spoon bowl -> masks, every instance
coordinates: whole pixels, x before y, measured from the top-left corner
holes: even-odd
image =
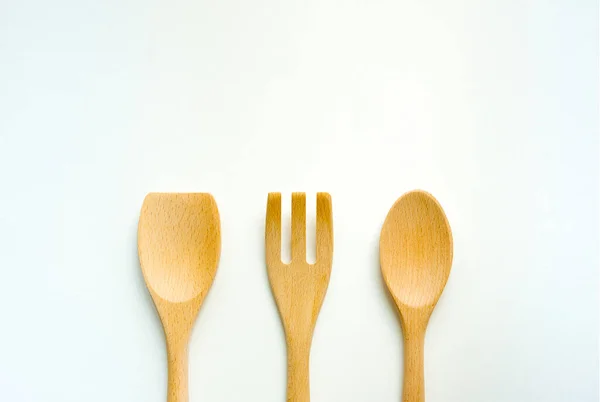
[[[397,303],[414,308],[436,304],[446,284],[452,263],[453,247],[450,226],[440,205],[431,195],[423,191],[412,191],[398,199],[387,215],[380,237],[380,254],[382,274],[389,289]]]
[[[184,194],[152,193],[145,198],[140,218],[138,232],[138,248],[141,267],[147,285],[156,296],[171,302],[184,302],[206,294],[212,283],[218,264],[220,249],[220,230],[218,210],[213,197],[208,194]]]

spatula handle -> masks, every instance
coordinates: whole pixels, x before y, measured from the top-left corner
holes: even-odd
[[[420,333],[409,333],[404,340],[404,381],[402,402],[425,402],[424,383],[424,332]]]
[[[167,342],[168,368],[168,391],[167,402],[188,402],[188,362],[187,345],[180,342],[172,343]]]
[[[287,371],[287,402],[310,402],[309,375],[309,365],[310,343],[306,344],[305,342],[301,343],[292,342],[288,344]]]

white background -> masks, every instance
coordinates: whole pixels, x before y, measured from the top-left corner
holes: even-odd
[[[222,254],[216,279],[198,318],[190,343],[190,401],[281,402],[285,400],[285,346],[282,330],[268,284],[263,258],[264,214],[268,192],[306,192],[328,191],[333,197],[335,239],[334,264],[329,288],[315,331],[311,359],[311,393],[313,402],[390,402],[400,400],[402,351],[400,325],[380,279],[377,238],[388,209],[401,194],[417,187],[431,192],[443,204],[454,233],[455,257],[449,283],[431,319],[426,339],[426,393],[428,402],[598,402],[599,177],[598,172],[598,5],[593,1],[321,1],[2,0],[0,10],[0,401],[157,402],[166,400],[166,356],[160,324],[140,273],[136,248],[136,223],[144,195],[151,191],[197,191],[214,193],[222,217]]]

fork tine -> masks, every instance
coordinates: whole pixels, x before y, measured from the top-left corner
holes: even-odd
[[[316,242],[316,264],[331,264],[333,252],[333,228],[332,207],[331,196],[327,193],[321,192],[317,194],[317,209]]]
[[[265,241],[266,259],[267,265],[281,264],[281,193],[269,193],[268,198],[266,215],[265,236]]]
[[[292,193],[292,210],[291,217],[292,229],[291,236],[291,249],[292,261],[306,261],[306,193]]]

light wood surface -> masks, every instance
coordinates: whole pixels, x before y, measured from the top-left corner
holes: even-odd
[[[168,402],[188,402],[188,376],[187,372],[188,344],[191,331],[201,305],[213,281],[220,256],[220,221],[216,203],[210,194],[200,193],[150,193],[145,197],[140,216],[138,230],[138,251],[140,263],[144,278],[163,325],[166,341],[168,360]]]
[[[388,213],[381,232],[380,243],[380,263],[384,280],[400,313],[404,342],[404,369],[403,402],[421,402],[425,401],[424,376],[424,340],[426,328],[432,312],[446,284],[452,264],[453,246],[450,226],[440,205],[431,195],[423,191],[412,191],[399,198]]]
[[[319,312],[325,296],[329,281],[333,254],[333,228],[331,198],[327,193],[317,193],[316,258],[315,264],[308,264],[306,260],[306,197],[304,193],[292,193],[291,263],[285,265],[281,260],[281,193],[269,193],[268,198],[266,216],[265,239],[266,262],[269,280],[284,328],[287,346],[287,402],[310,402],[309,379],[309,357],[313,333]]]

